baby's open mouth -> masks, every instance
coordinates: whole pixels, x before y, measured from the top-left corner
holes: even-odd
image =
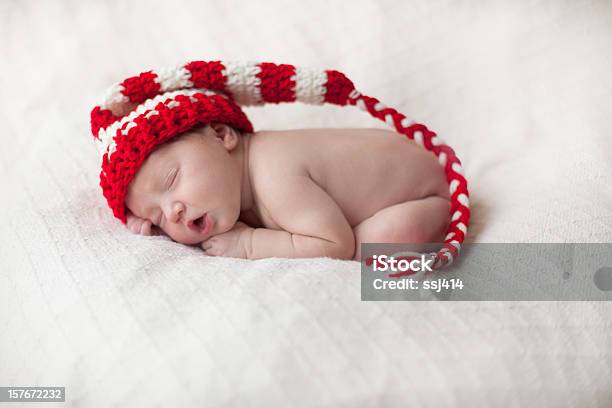
[[[205,213],[204,215],[198,218],[193,221],[193,225],[200,231],[204,229],[206,225],[205,218]]]
[[[205,212],[201,217],[188,221],[187,225],[190,229],[195,231],[199,234],[203,234],[206,235],[212,231],[213,225],[213,220]]]

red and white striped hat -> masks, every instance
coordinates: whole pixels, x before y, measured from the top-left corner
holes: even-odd
[[[239,106],[263,105],[267,103],[296,102],[319,105],[326,103],[338,105],[355,105],[436,155],[446,174],[451,196],[451,220],[442,249],[434,254],[436,267],[447,265],[457,256],[466,233],[470,215],[467,185],[460,162],[453,150],[425,126],[410,120],[402,114],[371,97],[361,94],[344,74],[335,70],[316,70],[285,64],[246,62],[195,61],[175,67],[145,72],[111,86],[100,103],[91,110],[91,129],[101,157],[100,185],[108,204],[117,218],[126,223],[126,210],[124,202],[128,186],[147,157],[160,144],[199,125],[217,122],[225,123],[243,132],[253,132],[253,126]]]

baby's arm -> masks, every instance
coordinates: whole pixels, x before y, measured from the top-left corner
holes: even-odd
[[[272,219],[284,230],[280,231],[262,228],[256,228],[251,233],[250,245],[247,243],[247,255],[249,259],[258,259],[270,257],[304,258],[325,256],[343,259],[352,259],[355,249],[355,238],[351,227],[342,211],[333,199],[309,177],[305,176],[290,176],[279,183],[275,183],[261,192],[261,198]]]

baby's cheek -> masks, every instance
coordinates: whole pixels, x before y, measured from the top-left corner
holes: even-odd
[[[179,239],[178,232],[175,228],[166,226],[162,227],[160,226],[159,228],[168,236],[172,239],[176,241],[178,237]]]

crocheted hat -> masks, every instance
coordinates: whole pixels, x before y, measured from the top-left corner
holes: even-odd
[[[434,254],[436,268],[450,264],[457,255],[466,233],[470,215],[467,185],[460,162],[451,148],[425,126],[408,119],[402,114],[371,97],[361,94],[344,74],[335,70],[316,70],[285,64],[246,62],[194,61],[176,67],[147,71],[116,84],[109,88],[102,100],[91,112],[91,130],[101,157],[100,185],[110,208],[118,219],[126,223],[125,198],[128,186],[147,157],[160,144],[199,125],[215,122],[225,123],[243,132],[253,132],[253,126],[240,107],[286,102],[299,102],[318,105],[329,103],[342,106],[354,105],[387,124],[397,132],[413,140],[420,146],[434,153],[446,174],[451,196],[451,221],[441,250]]]

